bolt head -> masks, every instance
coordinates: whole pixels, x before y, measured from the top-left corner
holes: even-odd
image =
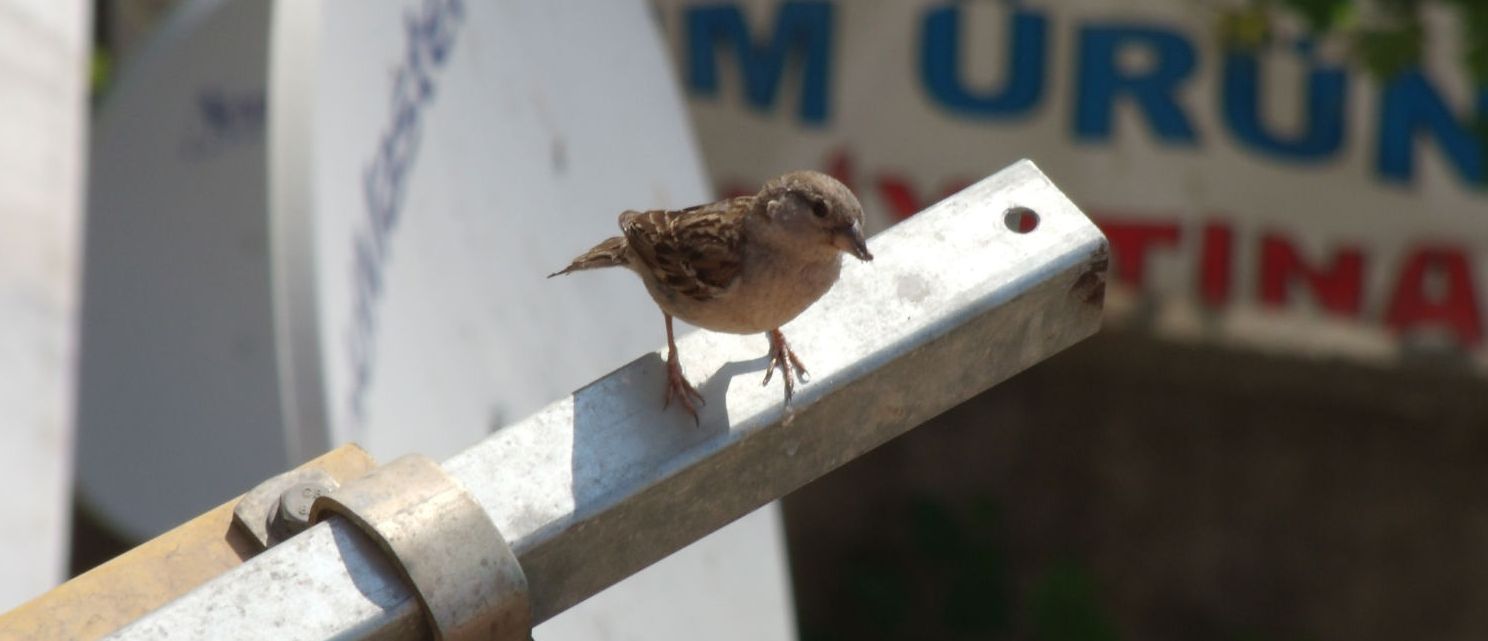
[[[303,482],[290,486],[280,495],[278,510],[278,521],[294,534],[303,530],[309,525],[310,509],[316,499],[329,493],[335,489],[327,484],[314,482]]]

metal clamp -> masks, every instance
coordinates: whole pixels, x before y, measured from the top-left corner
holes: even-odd
[[[334,514],[348,519],[378,544],[413,588],[436,640],[459,641],[474,640],[527,641],[532,623],[526,577],[504,537],[477,502],[433,460],[414,453],[395,460],[345,485],[331,494],[317,498],[311,507],[310,520],[314,524]]]
[[[315,498],[333,491],[339,486],[338,480],[324,470],[312,467],[302,467],[276,476],[262,483],[242,496],[234,506],[233,515],[234,526],[240,529],[258,545],[255,553],[279,543],[306,528],[309,508]]]

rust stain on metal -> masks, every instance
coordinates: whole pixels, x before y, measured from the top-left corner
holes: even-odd
[[[1078,276],[1071,288],[1071,293],[1080,298],[1084,303],[1097,306],[1103,305],[1105,292],[1106,278],[1106,273],[1109,266],[1109,251],[1107,243],[1103,243],[1091,256],[1084,271]]]

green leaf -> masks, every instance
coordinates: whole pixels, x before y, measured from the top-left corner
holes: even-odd
[[[1240,10],[1223,13],[1218,26],[1219,38],[1226,48],[1247,51],[1255,51],[1264,46],[1270,39],[1270,23],[1261,4]]]
[[[1377,76],[1387,78],[1419,65],[1424,41],[1422,29],[1417,22],[1398,27],[1364,32],[1361,36],[1359,43],[1365,66]]]
[[[1282,0],[1282,4],[1301,15],[1306,21],[1312,32],[1316,34],[1323,34],[1332,30],[1352,9],[1352,0]]]

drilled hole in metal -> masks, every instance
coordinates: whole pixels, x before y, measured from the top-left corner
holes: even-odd
[[[1008,209],[1004,215],[1004,222],[1007,228],[1015,233],[1024,234],[1031,232],[1038,226],[1040,220],[1038,214],[1029,208],[1020,206],[1015,206]]]

